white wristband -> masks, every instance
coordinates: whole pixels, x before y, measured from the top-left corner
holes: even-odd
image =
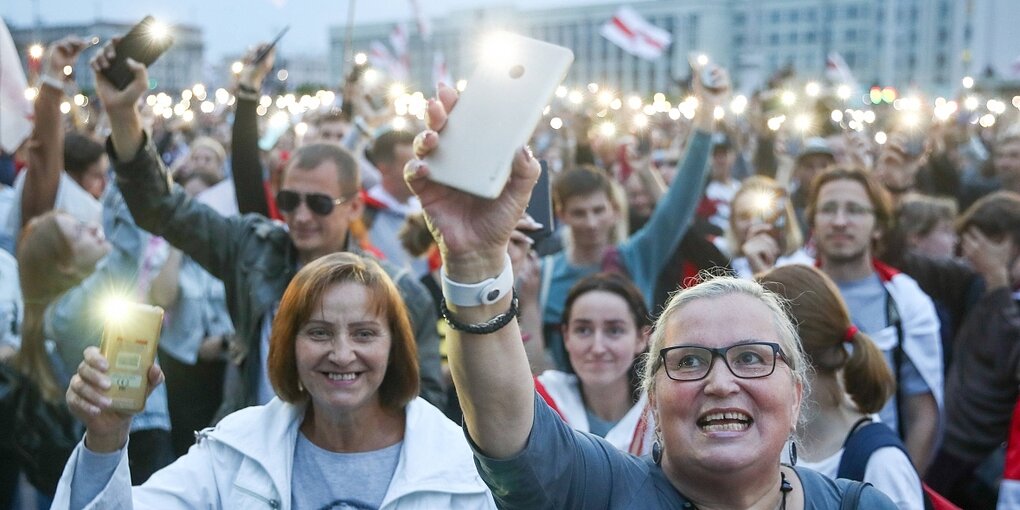
[[[477,283],[467,284],[457,282],[450,280],[444,268],[441,272],[442,290],[446,301],[458,306],[477,306],[494,303],[503,297],[512,293],[514,280],[509,253],[505,255],[505,266],[501,274],[494,278],[490,278]]]
[[[64,92],[66,87],[66,82],[62,80],[56,78],[48,74],[44,73],[39,76],[39,80],[40,84],[47,85],[59,91]]]

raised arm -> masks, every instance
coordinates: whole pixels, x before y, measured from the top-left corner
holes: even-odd
[[[710,136],[715,124],[714,114],[715,108],[723,105],[730,91],[728,76],[724,70],[717,68],[714,81],[721,84],[720,88],[709,90],[703,86],[699,77],[695,76],[692,81],[694,92],[699,102],[693,125],[694,129],[675,177],[664,196],[659,200],[651,217],[643,227],[620,246],[620,253],[633,279],[638,285],[647,301],[651,302],[655,284],[664,266],[683,238],[692,220],[707,178],[710,147]]]
[[[65,66],[73,66],[80,53],[87,45],[86,41],[71,35],[54,43],[46,49],[39,92],[34,105],[34,126],[29,143],[29,163],[21,199],[21,226],[26,225],[31,219],[52,209],[55,203],[64,162],[63,156],[64,134],[60,106],[64,96]]]
[[[501,274],[505,269],[509,239],[526,206],[540,171],[539,164],[525,147],[517,151],[512,162],[511,176],[501,195],[494,200],[481,199],[428,180],[429,168],[422,159],[437,147],[450,110],[458,99],[454,89],[441,84],[438,92],[439,100],[430,100],[428,106],[429,128],[416,137],[414,146],[417,159],[411,160],[405,168],[405,179],[421,200],[427,222],[440,249],[447,279],[464,284],[477,283]],[[527,357],[516,321],[511,320],[503,327],[489,334],[469,334],[450,327],[447,336],[451,371],[459,394],[469,435],[485,455],[497,458],[507,458],[522,450],[530,434],[534,415],[534,389]],[[448,303],[450,317],[461,323],[479,324],[505,313],[511,308],[511,298],[508,293],[490,305],[462,306]]]
[[[269,210],[263,176],[263,168],[259,157],[258,140],[257,107],[262,83],[266,75],[272,68],[275,57],[275,49],[271,50],[260,63],[253,62],[255,56],[262,51],[265,45],[260,45],[245,58],[245,65],[239,76],[235,94],[236,98],[236,107],[232,129],[231,154],[231,171],[240,214],[256,213],[269,217]]]
[[[100,72],[109,66],[115,55],[113,44],[109,44],[91,61],[96,77],[96,90],[110,119],[111,135],[108,147],[120,190],[136,224],[152,234],[164,237],[170,244],[181,250],[230,287],[237,254],[240,250],[237,231],[248,228],[254,220],[238,217],[225,218],[209,207],[189,198],[179,186],[174,186],[154,146],[146,137],[137,105],[141,96],[147,89],[147,72],[143,65],[128,58],[128,65],[135,77],[124,90],[117,90]]]

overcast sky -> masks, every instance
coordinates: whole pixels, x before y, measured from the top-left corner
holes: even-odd
[[[256,41],[271,39],[284,25],[290,25],[290,30],[281,43],[281,51],[325,55],[328,49],[328,27],[345,24],[350,0],[1,0],[0,15],[8,24],[21,27],[34,25],[36,10],[44,24],[81,23],[100,19],[122,22],[133,22],[148,14],[173,22],[198,25],[203,29],[207,61],[215,60],[221,56],[240,53]],[[452,11],[487,5],[513,5],[523,8],[561,6],[604,2],[608,0],[418,0],[424,11],[431,17],[435,18]],[[412,21],[411,0],[356,0],[355,23],[400,20]]]

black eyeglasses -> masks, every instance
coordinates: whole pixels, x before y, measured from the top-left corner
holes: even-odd
[[[328,215],[333,211],[335,206],[342,205],[352,197],[339,198],[335,199],[327,195],[319,193],[303,193],[287,190],[282,190],[277,193],[276,200],[278,208],[283,212],[290,213],[297,209],[301,202],[305,202],[310,210],[317,215],[324,216]]]
[[[659,357],[669,378],[678,381],[695,381],[703,379],[709,374],[716,356],[722,358],[727,367],[734,376],[744,379],[764,378],[774,373],[777,357],[785,360],[785,356],[779,344],[769,342],[746,342],[723,348],[711,348],[699,346],[685,345],[669,347],[660,350]]]

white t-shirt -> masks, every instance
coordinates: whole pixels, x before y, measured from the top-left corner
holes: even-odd
[[[889,497],[901,510],[914,510],[924,508],[920,479],[909,458],[898,448],[889,446],[876,449],[868,460],[863,481],[870,483]],[[797,465],[809,468],[831,478],[835,479],[844,450],[841,448],[838,452],[827,458],[817,462],[810,462],[800,458]]]
[[[83,188],[65,172],[61,171],[54,208],[68,213],[79,220],[95,224],[102,224],[102,203]],[[15,194],[7,218],[6,229],[16,240],[21,224],[21,200],[26,174],[31,170],[27,169],[19,174],[15,182]]]

